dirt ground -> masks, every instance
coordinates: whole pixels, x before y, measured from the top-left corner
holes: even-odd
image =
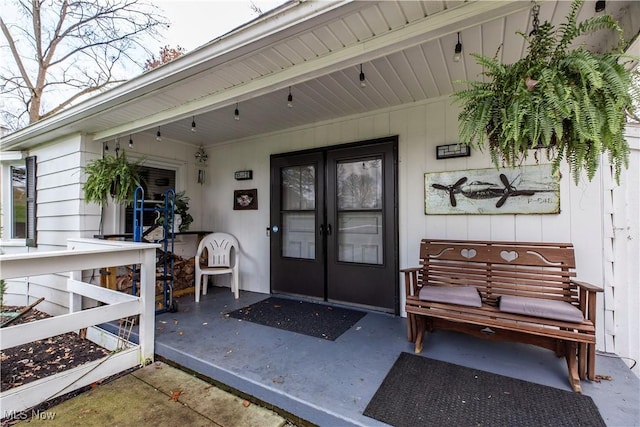
[[[54,374],[107,356],[110,352],[87,339],[83,339],[77,333],[68,333],[2,350],[0,354],[1,372],[1,382],[0,391],[5,391]],[[11,326],[23,323],[44,319],[51,316],[34,309],[20,319],[13,322]],[[14,307],[4,306],[3,312],[19,311],[22,307]],[[4,317],[0,321],[5,322]]]

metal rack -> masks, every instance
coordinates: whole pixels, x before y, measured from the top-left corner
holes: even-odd
[[[163,285],[162,300],[162,307],[156,313],[167,311],[174,312],[178,311],[177,302],[173,299],[174,277],[174,250],[175,232],[174,228],[175,208],[175,191],[171,188],[164,193],[162,202],[151,206],[145,205],[143,188],[138,186],[134,193],[133,228],[133,241],[138,242],[149,241],[162,244],[162,248],[156,251],[156,267],[162,266],[162,274],[155,280],[161,280]],[[145,213],[154,215],[156,219],[153,225],[144,231],[143,220]],[[136,268],[134,265],[132,293],[137,294]],[[160,237],[157,232],[158,228],[162,232]]]

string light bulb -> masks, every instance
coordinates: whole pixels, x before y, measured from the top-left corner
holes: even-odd
[[[104,149],[105,151],[109,151],[108,141],[105,141]]]
[[[239,111],[238,107],[238,103],[236,103],[236,107],[234,111],[234,120],[239,121],[240,119]]]
[[[291,91],[291,87],[289,85],[289,93],[287,99],[287,106],[288,108],[292,108],[293,106],[293,99]]]
[[[458,62],[461,60],[462,52],[462,45],[460,41],[460,33],[458,32],[457,34],[458,40],[455,46],[453,60],[454,62]]]
[[[192,118],[191,128],[191,132],[196,132],[196,126],[195,117]]]
[[[133,142],[131,134],[128,142],[128,146],[129,148],[133,148]]]
[[[598,0],[595,4],[595,12],[598,13],[604,11],[606,7],[606,1],[602,0]]]
[[[363,89],[367,85],[365,75],[363,71],[363,66],[364,65],[360,64],[360,72],[359,77],[360,85]]]
[[[160,128],[159,126],[156,134],[156,139],[157,141],[161,141],[162,140],[161,131],[160,133]]]

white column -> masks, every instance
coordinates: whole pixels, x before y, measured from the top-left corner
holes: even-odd
[[[152,362],[154,358],[154,343],[155,321],[155,255],[156,249],[155,248],[141,249],[140,260],[141,258],[140,285],[140,300],[142,304],[139,325],[139,343],[141,351],[141,358],[143,363]]]

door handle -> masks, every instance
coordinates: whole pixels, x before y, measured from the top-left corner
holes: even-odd
[[[319,231],[320,235],[325,235],[325,231],[327,236],[331,235],[332,231],[332,228],[330,224],[326,224],[326,229],[324,224],[321,224],[319,227]]]

